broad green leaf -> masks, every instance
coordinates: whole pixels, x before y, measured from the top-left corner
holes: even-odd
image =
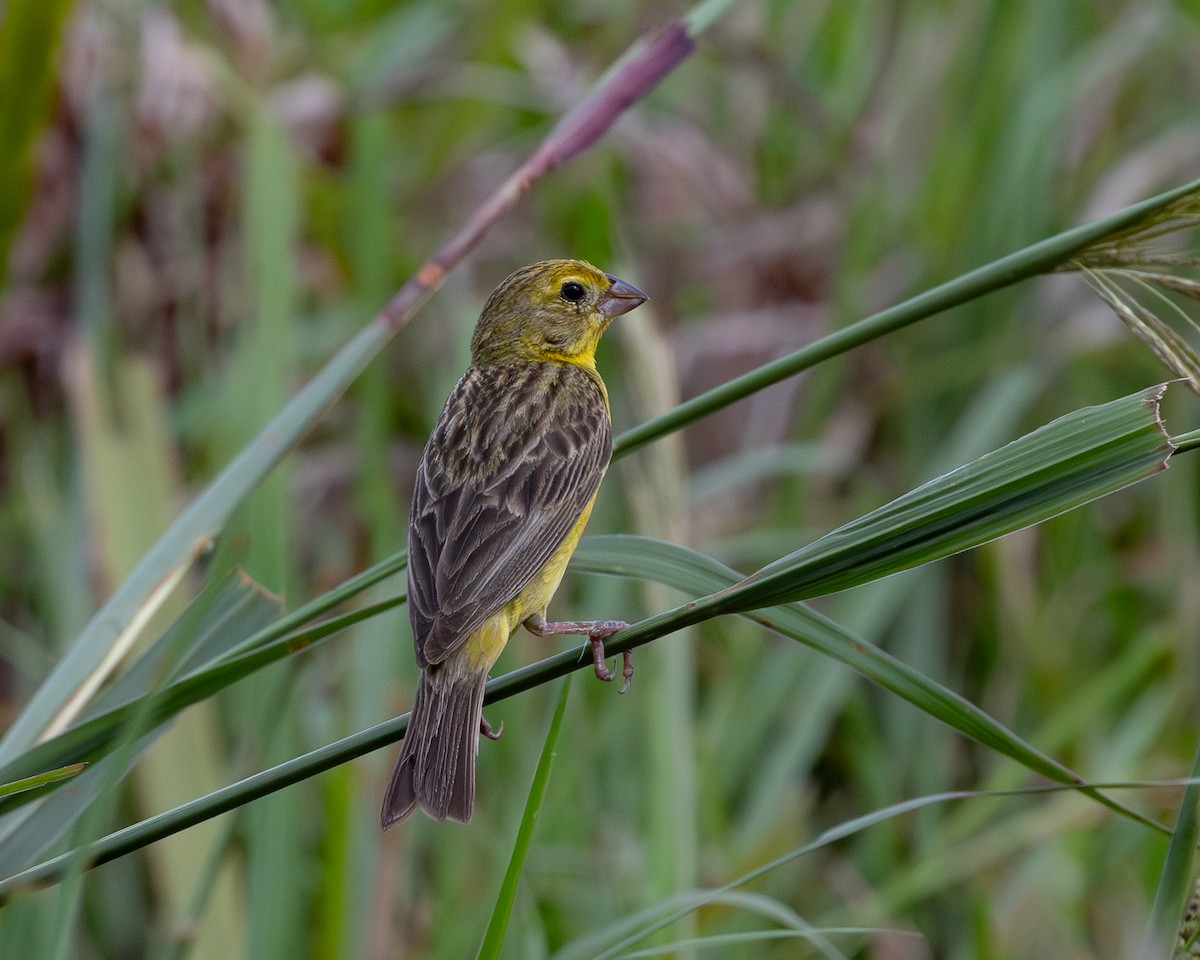
[[[1076,775],[1026,742],[969,701],[806,606],[797,603],[755,612],[748,617],[851,667],[861,675],[894,692],[969,737],[1007,755],[1029,769],[1061,782],[1080,782]],[[739,581],[741,575],[716,561],[675,544],[625,535],[584,538],[573,562],[576,569],[640,579],[648,578],[688,592],[706,590],[716,594]],[[606,646],[615,647],[618,637]]]
[[[1074,412],[914,490],[765,567],[725,594],[720,607],[732,611],[789,602],[842,590],[963,551],[1054,516],[1164,470],[1174,448],[1159,418],[1159,404],[1166,389],[1165,383],[1135,395]]]

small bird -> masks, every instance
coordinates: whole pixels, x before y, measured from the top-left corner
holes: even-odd
[[[598,678],[613,680],[605,664],[604,639],[627,625],[620,620],[548,622],[545,614],[588,520],[611,455],[612,433],[607,391],[594,363],[598,340],[611,321],[649,299],[639,289],[578,259],[542,261],[515,272],[499,285],[484,305],[471,342],[472,363],[451,393],[426,446],[416,476],[408,534],[408,603],[420,676],[404,745],[383,799],[380,822],[385,830],[420,806],[432,819],[468,822],[473,812],[478,735],[499,738],[481,714],[488,673],[519,624],[535,635],[587,634]],[[633,675],[628,651],[623,658],[624,693]]]

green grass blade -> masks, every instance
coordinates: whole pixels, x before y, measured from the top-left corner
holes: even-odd
[[[532,781],[509,863],[478,953],[479,960],[496,960],[500,955],[505,935],[515,902],[517,891],[549,780],[556,747],[569,695],[571,677],[567,676],[564,681]]]
[[[87,766],[83,763],[75,763],[39,774],[6,783],[0,783],[0,798],[4,798],[41,787],[73,778]]]
[[[99,796],[104,814],[111,811],[111,801],[116,784],[128,774],[137,753],[150,744],[152,734],[140,740],[122,743],[122,750],[85,767],[71,782],[71,790],[55,790],[36,805],[8,814],[7,818],[16,818],[16,828],[9,830],[0,849],[0,876],[24,869],[69,835],[79,839],[79,822],[92,816]],[[58,857],[58,877],[65,875],[75,863],[80,851],[75,847]],[[95,838],[103,826],[93,818],[87,822]],[[39,788],[33,792],[38,793],[47,788]],[[10,797],[9,802],[18,798]]]
[[[1192,880],[1192,867],[1200,825],[1198,806],[1200,802],[1200,748],[1197,749],[1190,776],[1191,781],[1185,790],[1180,803],[1180,811],[1171,835],[1139,955],[1144,958],[1167,958],[1172,956]]]
[[[1087,248],[1116,233],[1153,218],[1158,213],[1200,190],[1200,179],[1125,208],[1109,216],[1060,233],[994,261],[853,324],[793,352],[690,399],[669,412],[623,432],[614,442],[614,460],[755,392],[873,340],[944,311],[1061,266]]]
[[[40,743],[0,768],[0,779],[15,778],[61,763],[96,758],[108,751],[111,739],[142,709],[157,725],[181,710],[286,657],[304,651],[351,626],[405,602],[403,591],[388,599],[308,627],[309,622],[405,569],[406,553],[402,551],[387,558],[261,629],[263,610],[243,610],[248,600],[267,596],[248,579],[237,573],[225,584],[213,582],[163,638],[112,686],[84,719],[57,736]],[[212,620],[194,625],[195,647],[181,651],[170,635],[196,617],[208,617]],[[179,678],[155,688],[150,681],[158,682],[174,657],[178,667],[165,675]],[[230,613],[241,610],[237,622],[229,622]],[[0,811],[11,808],[0,801]]]
[[[1200,430],[1193,430],[1176,436],[1172,438],[1172,443],[1176,446],[1177,452],[1192,451],[1190,450],[1200,449]]]
[[[161,690],[155,690],[87,719],[59,735],[31,749],[0,770],[0,779],[19,775],[65,757],[73,761],[93,761],[107,754],[113,747],[115,738],[136,716],[155,728],[167,722],[185,708],[206,698],[257,672],[268,665],[306,650],[356,624],[402,604],[406,598],[402,595],[325,621],[315,626],[286,633],[269,644],[193,673]],[[5,812],[10,806],[0,801],[0,812]],[[274,633],[276,628],[269,628],[262,633]]]
[[[980,791],[946,791],[897,802],[831,827],[807,843],[749,871],[719,887],[673,897],[670,903],[657,904],[642,911],[643,915],[659,916],[627,934],[623,929],[621,938],[593,934],[586,938],[588,950],[583,953],[571,946],[555,955],[555,960],[582,960],[583,955],[596,960],[630,955],[624,952],[637,943],[676,922],[691,912],[713,903],[723,903],[731,893],[771,872],[829,845],[901,816],[936,806],[963,800],[1052,794],[1074,789],[1067,785]],[[1145,787],[1147,783],[1126,781],[1093,785],[1109,789]],[[1200,786],[1193,777],[1190,783],[1193,788]],[[1165,957],[1165,953],[1139,955]]]
[[[784,603],[842,590],[975,547],[1012,531],[1040,522],[1164,470],[1174,449],[1159,419],[1159,404],[1167,385],[1161,386],[1099,406],[1076,411],[916,489],[767,566],[724,595],[723,610],[742,610]]]
[[[30,746],[56,713],[64,699],[85,681],[102,659],[112,640],[114,628],[135,622],[166,572],[197,556],[197,546],[208,544],[240,503],[381,347],[388,337],[377,323],[364,328],[310,381],[266,427],[185,510],[96,613],[0,741],[0,763],[9,762]]]
[[[0,14],[0,141],[5,147],[0,153],[0,282],[7,269],[10,243],[31,195],[33,146],[47,116],[56,62],[56,54],[65,17],[72,5],[68,0],[9,0]]]
[[[1064,783],[1079,783],[1081,778],[1024,741],[977,706],[803,604],[790,604],[754,613],[752,619],[851,667],[858,673],[897,694],[966,735],[1014,759],[1028,769]],[[651,579],[685,591],[707,590],[716,593],[739,580],[737,572],[695,551],[660,541],[618,535],[584,538],[577,553],[576,568],[597,573],[617,574],[636,579]]]
[[[127,854],[183,830],[311,777],[353,758],[391,744],[400,739],[407,727],[409,715],[405,714],[248,777],[190,802],[112,833],[89,845],[87,852],[90,865],[95,866]],[[15,891],[28,886],[61,877],[78,854],[70,851],[0,880],[0,903]]]
[[[210,572],[210,581],[203,590],[124,673],[96,698],[91,708],[83,713],[81,723],[130,703],[148,694],[164,692],[168,681],[187,675],[209,664],[226,659],[239,644],[240,639],[263,629],[281,614],[281,600],[240,571],[232,570],[223,575],[216,571]]]
[[[598,952],[589,953],[592,960],[602,960],[625,955],[625,951],[637,943],[683,918],[693,911],[714,902],[735,889],[835,842],[842,840],[899,816],[933,806],[979,795],[965,791],[956,791],[936,794],[899,802],[851,819],[828,829],[809,842],[717,888],[698,892],[687,902]]]
[[[218,656],[228,644],[256,630],[278,615],[278,601],[245,577],[234,575],[224,582],[216,580],[111,688],[97,698],[92,716],[20,757],[6,767],[12,773],[0,775],[0,780],[12,780],[69,763],[86,761],[91,765],[72,782],[69,791],[47,787],[0,799],[0,874],[19,870],[50,847],[95,801],[100,791],[108,791],[123,778],[142,751],[161,733],[164,724],[176,711],[161,716],[159,699],[166,691],[158,687],[177,664],[201,656]],[[105,717],[115,713],[117,722],[105,723]],[[61,762],[48,758],[67,757]]]
[[[555,960],[591,960],[616,943],[638,931],[638,940],[643,938],[640,932],[648,925],[667,915],[676,913],[682,909],[690,912],[698,898],[704,898],[704,905],[722,907],[769,919],[787,929],[778,932],[798,935],[820,946],[825,956],[839,958],[844,956],[825,939],[824,934],[861,932],[850,928],[818,929],[778,901],[757,894],[735,890],[719,891],[688,889],[668,896],[648,907],[613,921],[608,928],[580,936],[552,955]],[[707,941],[716,941],[716,937],[707,937]],[[675,917],[671,923],[682,917]]]
[[[959,731],[1062,783],[1080,783],[1079,777],[1030,746],[965,699],[878,650],[860,642],[803,607],[760,608],[818,590],[844,586],[952,553],[1108,493],[1161,469],[1171,448],[1156,413],[1162,387],[1072,414],[927,485],[744,580],[699,555],[664,545],[627,549],[637,541],[627,537],[603,559],[602,572],[657,580],[697,593],[706,576],[711,592],[703,598],[637,623],[608,642],[611,652],[630,649],[685,626],[725,613],[761,610],[753,618],[839,659]],[[265,781],[254,778],[212,795],[213,805],[177,807],[167,833],[191,816],[206,817],[214,806],[235,806],[332,765],[389,740],[386,730],[401,730],[400,721],[393,721],[275,768]],[[587,646],[510,673],[489,684],[486,702],[509,696],[588,664]],[[157,824],[121,841],[140,842],[165,825]],[[578,558],[585,566],[594,542],[585,541]],[[1100,794],[1096,800],[1116,809],[1120,806]],[[894,540],[891,554],[880,547]],[[1146,823],[1132,811],[1120,811]]]
[[[971,703],[799,603],[756,614],[753,619],[844,662],[970,736],[1053,780],[1089,791],[1082,778],[1027,743]],[[106,862],[396,741],[407,728],[407,713],[263,771],[169,811],[117,831],[96,842],[88,851],[93,865]],[[691,592],[713,591],[740,581],[741,575],[714,560],[680,546],[637,536],[584,537],[573,561],[574,569],[656,581]],[[489,682],[485,703],[492,703],[591,664],[590,650],[585,645],[508,673]],[[635,646],[671,631],[671,624],[686,619],[689,624],[704,617],[690,619],[688,606],[636,624],[608,643],[608,647]],[[71,860],[68,853],[0,880],[0,901],[23,887],[58,878]],[[1155,826],[1145,818],[1099,794],[1093,798],[1140,823]]]

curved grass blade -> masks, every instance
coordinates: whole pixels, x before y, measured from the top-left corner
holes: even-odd
[[[721,902],[734,891],[775,870],[820,849],[901,815],[916,812],[927,807],[976,798],[1018,797],[1057,793],[1074,789],[1071,785],[1048,785],[1001,790],[967,791],[947,791],[901,801],[843,822],[826,830],[811,841],[738,877],[719,887],[671,898],[669,911],[661,904],[645,909],[641,915],[662,915],[614,943],[612,936],[602,938],[593,935],[587,939],[588,950],[585,954],[570,946],[554,955],[554,960],[582,960],[583,955],[595,960],[629,955],[624,952],[635,944],[681,919],[689,913],[710,904]],[[1099,783],[1091,785],[1097,789],[1139,788],[1161,784],[1139,781]],[[1200,786],[1194,776],[1186,781],[1190,790]],[[1167,956],[1167,954],[1138,954],[1142,956]],[[607,944],[603,949],[597,949],[600,943]]]
[[[772,921],[783,928],[769,932],[807,941],[823,956],[838,960],[845,960],[845,954],[834,946],[828,937],[835,934],[870,934],[872,930],[859,928],[818,928],[778,901],[760,894],[737,890],[731,890],[714,894],[709,891],[692,889],[678,892],[630,915],[613,921],[607,929],[579,937],[553,955],[554,960],[588,960],[613,944],[657,919],[688,904],[695,903],[697,897],[705,897],[705,905],[723,907],[752,917]],[[758,934],[748,932],[712,935],[675,943],[676,950],[689,945],[737,943],[745,937],[750,943],[759,938]],[[626,957],[655,955],[671,949],[666,945],[621,956]]]
[[[739,877],[711,890],[699,891],[687,902],[644,926],[598,952],[593,951],[586,954],[593,960],[604,960],[625,955],[625,951],[654,933],[666,928],[701,907],[719,901],[722,897],[764,875],[831,844],[854,835],[890,819],[931,806],[983,795],[969,791],[950,791],[900,802],[851,819],[828,829],[809,842]],[[572,960],[581,955],[568,951],[555,955],[555,960]]]
[[[407,728],[409,714],[404,714],[248,777],[183,805],[116,831],[88,845],[85,853],[88,866],[93,867],[120,857],[176,833],[332,768],[344,762],[396,742]],[[0,905],[16,891],[33,885],[56,881],[63,876],[78,855],[78,851],[69,851],[20,872],[0,879]]]
[[[823,941],[833,934],[852,935],[863,938],[879,931],[862,928],[821,928],[812,932],[775,929],[766,929],[724,934],[715,934],[676,940],[661,946],[623,953],[623,960],[646,960],[658,957],[674,957],[701,949],[740,947],[748,948],[757,943],[769,943],[781,941],[799,941],[812,944],[818,937]],[[846,954],[823,947],[820,954],[833,960],[845,960]],[[921,935],[912,931],[898,931],[893,931],[919,940]]]
[[[571,678],[569,674],[564,680],[534,775],[508,866],[478,953],[479,960],[497,960],[500,955],[520,879],[532,840],[533,833],[549,781],[556,746],[569,696]]]
[[[980,267],[839,330],[793,352],[694,397],[665,414],[642,423],[620,434],[614,441],[613,459],[618,459],[663,436],[784,379],[880,337],[1003,288],[1059,268],[1109,238],[1140,230],[1193,203],[1200,190],[1198,179],[1103,217],[1060,233]]]
[[[242,450],[216,479],[185,510],[97,612],[0,740],[0,763],[9,762],[35,742],[68,697],[85,682],[103,660],[113,641],[114,627],[119,635],[132,623],[160,581],[163,571],[175,569],[200,544],[206,544],[221,528],[239,502],[246,497],[323,410],[332,402],[387,339],[376,323],[357,334],[312,381],[305,385],[252,443]]]
[[[894,680],[898,691],[937,702],[961,700],[963,732],[997,748],[1030,769],[1076,788],[1090,790],[1078,776],[1042,754],[971,704],[804,606],[797,604],[754,617],[770,627],[839,658],[885,686]],[[406,732],[409,716],[405,714],[258,773],[195,800],[112,833],[92,844],[87,853],[92,866],[104,863],[396,741]],[[738,582],[740,575],[712,559],[676,545],[640,537],[610,536],[583,538],[573,563],[575,568],[613,575],[651,579],[692,593]],[[578,651],[567,651],[490,681],[485,699],[490,704],[551,679],[592,665],[590,650],[586,645]],[[73,856],[67,853],[0,880],[0,902],[19,889],[59,878]],[[1101,795],[1096,799],[1133,820],[1158,828],[1153,822]],[[612,639],[609,648],[639,629],[643,635],[637,642],[645,644],[647,619]],[[650,618],[660,624],[671,623],[671,614]]]
[[[1082,784],[1083,779],[1015,734],[976,705],[807,606],[795,603],[750,614],[748,618],[845,664],[863,676],[898,695],[967,736],[1017,761],[1026,768],[1061,783]],[[620,535],[584,538],[577,552],[576,568],[592,572],[651,579],[687,591],[699,583],[715,594],[740,580],[737,572],[702,554],[666,542]],[[616,647],[620,634],[605,645],[607,649]]]
[[[406,551],[400,551],[367,569],[277,621],[247,635],[263,619],[250,620],[243,611],[238,624],[229,624],[229,617],[254,597],[267,595],[240,573],[224,584],[213,582],[189,607],[172,630],[178,630],[191,619],[197,621],[195,642],[182,652],[167,633],[104,694],[82,722],[24,752],[0,770],[0,780],[20,777],[61,763],[99,759],[111,750],[117,738],[134,716],[157,727],[185,708],[233,684],[266,666],[315,645],[349,627],[405,602],[404,592],[379,603],[306,627],[310,621],[406,568]],[[36,798],[24,795],[0,799],[0,815]],[[162,676],[179,678],[156,688]],[[11,824],[1,822],[0,836],[6,835]],[[212,623],[199,623],[199,618],[212,615]],[[0,870],[4,862],[3,846],[0,842]]]

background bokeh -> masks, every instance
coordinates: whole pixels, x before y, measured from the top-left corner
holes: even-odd
[[[0,718],[11,718],[95,609],[187,502],[470,213],[639,34],[687,11],[681,3],[382,0],[59,0],[9,4],[0,9],[0,250],[6,259],[0,296]],[[237,514],[223,540],[252,578],[292,607],[402,547],[412,473],[431,424],[468,359],[469,334],[482,299],[510,270],[543,257],[578,255],[639,285],[653,301],[614,326],[599,355],[619,430],[887,305],[1064,228],[1198,175],[1200,8],[1157,0],[840,1],[730,3],[690,58],[594,148],[537,185]],[[850,818],[923,793],[1022,786],[1029,775],[809,650],[743,622],[716,621],[641,649],[629,695],[577,677],[506,947],[509,958],[595,956],[587,941],[693,889],[721,885]],[[1167,376],[1078,276],[1056,276],[991,295],[756,394],[623,461],[609,473],[590,531],[657,535],[749,571],[914,486],[1068,411],[1136,391]],[[0,912],[0,955],[38,957],[454,958],[473,955],[493,903],[558,689],[555,683],[489,709],[505,738],[481,746],[476,817],[468,827],[412,822],[381,836],[375,814],[392,749],[352,762],[52,890],[20,897]],[[1200,559],[1196,463],[1184,456],[1151,482],[968,554],[819,602],[822,611],[975,702],[1043,750],[1094,780],[1184,777],[1196,742]],[[703,934],[739,935],[690,957],[1121,957],[1134,955],[1154,893],[1166,840],[1081,797],[974,798],[889,821],[774,871],[658,935],[660,945]],[[416,675],[404,609],[380,617],[193,708],[150,750],[121,790],[115,823],[146,816],[407,709]],[[638,618],[677,601],[668,589],[569,575],[554,609],[559,615]],[[1122,794],[1169,823],[1178,790]],[[803,922],[828,931],[814,944],[749,936]],[[548,643],[519,634],[500,668],[543,657]],[[1195,407],[1168,407],[1170,429],[1194,427]]]

